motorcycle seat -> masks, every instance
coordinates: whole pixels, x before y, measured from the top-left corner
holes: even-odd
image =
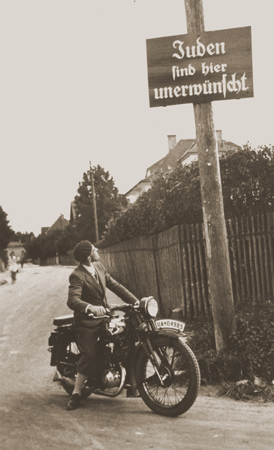
[[[69,314],[71,315],[66,315],[57,317],[53,320],[53,324],[57,326],[67,325],[71,325],[73,324],[73,320],[74,318],[73,314]]]

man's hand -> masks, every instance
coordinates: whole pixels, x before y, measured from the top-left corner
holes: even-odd
[[[89,305],[88,310],[87,312],[90,313],[94,314],[96,316],[102,316],[106,314],[106,311],[104,307],[102,306]]]

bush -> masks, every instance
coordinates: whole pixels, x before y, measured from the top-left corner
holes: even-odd
[[[201,369],[202,382],[209,383],[238,382],[242,380],[246,380],[252,383],[259,378],[263,383],[270,384],[274,379],[274,305],[269,302],[253,306],[239,306],[236,312],[236,322],[237,330],[236,334],[231,336],[229,348],[217,354],[215,347],[213,320],[207,321],[204,319],[198,319],[188,325],[188,329],[191,331],[189,341],[190,345],[197,357]]]
[[[105,245],[110,245],[120,241],[134,238],[143,235],[155,234],[181,224],[193,224],[203,221],[200,187],[200,181],[198,163],[194,162],[185,166],[179,164],[172,170],[166,173],[161,173],[154,179],[151,189],[141,195],[132,205],[109,222],[104,237]],[[248,147],[236,152],[231,152],[220,158],[220,167],[225,215],[227,219],[240,215],[257,213],[259,211],[266,211],[274,206],[274,185],[273,181],[274,161],[274,153],[273,148],[261,147],[257,150],[252,150]]]

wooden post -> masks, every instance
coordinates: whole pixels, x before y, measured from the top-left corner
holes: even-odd
[[[216,136],[214,125],[212,105],[209,101],[208,103],[194,104],[194,110],[200,179],[207,258],[210,295],[214,324],[215,338],[216,348],[218,352],[222,349],[227,347],[229,336],[236,331],[232,286],[228,248],[227,234],[224,215],[223,202]],[[204,31],[204,23],[203,0],[185,0],[185,5],[187,25],[187,33],[194,33],[198,35]]]
[[[95,235],[96,242],[100,241],[99,240],[98,223],[97,215],[96,196],[94,183],[93,172],[91,166],[91,162],[90,164],[90,175],[92,190],[93,207],[94,217]]]

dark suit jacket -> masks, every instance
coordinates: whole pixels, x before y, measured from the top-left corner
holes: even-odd
[[[90,326],[101,323],[101,319],[90,319],[85,311],[88,305],[91,304],[97,306],[107,306],[106,289],[107,287],[126,303],[133,304],[137,301],[137,298],[108,274],[104,266],[99,262],[94,262],[94,266],[99,276],[100,284],[95,279],[81,263],[78,266],[72,273],[69,278],[69,286],[68,299],[67,303],[68,307],[74,311],[75,323]]]

